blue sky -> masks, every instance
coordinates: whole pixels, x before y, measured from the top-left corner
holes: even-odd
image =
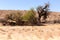
[[[44,5],[44,3],[47,3],[49,1],[50,3],[50,10],[52,11],[56,11],[60,12],[60,0],[5,0],[0,0],[0,9],[3,10],[27,10],[33,7],[34,8],[35,8],[40,5]]]

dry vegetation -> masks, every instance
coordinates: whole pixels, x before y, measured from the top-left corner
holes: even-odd
[[[45,26],[0,26],[0,40],[60,40],[60,24],[45,24]],[[52,13],[50,13],[49,17],[47,18],[47,21],[51,21],[54,22],[54,20],[60,20],[59,17],[60,17],[60,12],[52,12]],[[16,11],[12,11],[12,10],[5,10],[3,11],[3,10],[0,10],[1,13],[0,14],[1,14],[1,17],[0,18],[4,18],[5,15],[11,13],[11,12],[16,12]],[[22,11],[18,11],[22,13],[24,13]],[[2,25],[1,23],[0,25]],[[24,12],[25,13],[25,12]]]
[[[47,18],[48,19],[46,19],[48,23],[55,23],[53,22],[57,23],[60,23],[60,12],[51,12]],[[8,14],[12,13],[16,12],[14,13],[20,12],[22,15],[23,17],[27,11],[25,10],[0,10],[0,20],[1,18],[0,22],[3,18],[3,20],[5,20],[5,16]],[[37,12],[36,14],[36,18],[38,16]],[[2,23],[0,23],[0,24],[1,24]]]

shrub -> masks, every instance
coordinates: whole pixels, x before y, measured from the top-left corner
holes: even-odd
[[[36,19],[35,15],[36,13],[34,9],[29,10],[27,13],[24,14],[26,15],[22,16],[22,20],[28,23],[35,24],[36,23]]]
[[[15,22],[17,24],[15,25],[20,25],[21,19],[21,13],[19,12],[15,13],[13,13],[7,14],[5,18],[6,18],[8,22]]]

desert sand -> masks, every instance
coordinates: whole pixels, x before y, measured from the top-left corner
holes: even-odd
[[[60,24],[49,24],[51,25],[47,24],[46,26],[0,26],[0,40],[60,40]]]

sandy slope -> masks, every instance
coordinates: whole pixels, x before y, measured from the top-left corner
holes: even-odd
[[[0,40],[60,40],[60,24],[56,24],[54,25],[41,26],[21,26],[19,27],[20,26],[12,27],[8,26],[0,27]]]

